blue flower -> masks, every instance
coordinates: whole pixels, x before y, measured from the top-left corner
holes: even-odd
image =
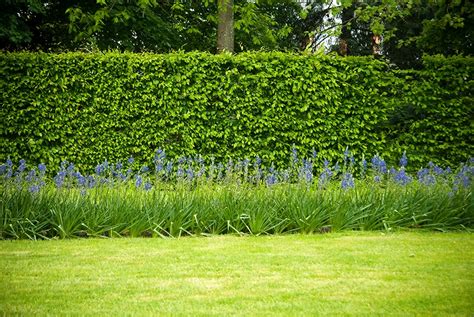
[[[0,175],[1,175],[5,174],[7,169],[7,165],[3,164],[1,165],[0,166]]]
[[[427,175],[428,175],[430,171],[429,170],[428,168],[424,168],[422,169],[417,172],[417,176],[419,181],[422,182],[423,178]]]
[[[78,183],[81,186],[85,186],[87,182],[87,179],[79,173],[77,173],[76,176]]]
[[[292,154],[291,153],[292,160],[292,164],[297,164],[298,162],[297,148],[296,150],[294,143],[291,150]]]
[[[123,164],[121,162],[117,162],[116,165],[115,169],[119,171],[123,168]]]
[[[34,193],[38,193],[40,190],[40,186],[36,184],[35,185],[31,185],[28,189],[29,192]]]
[[[62,187],[63,184],[66,176],[66,172],[63,170],[62,170],[57,173],[58,174],[54,177],[54,181],[56,185],[58,188]]]
[[[372,168],[376,171],[380,173],[385,174],[387,171],[386,163],[385,162],[382,158],[377,155],[375,155],[372,159]]]
[[[151,183],[147,181],[146,183],[145,181],[144,189],[147,191],[151,189],[152,188],[152,184]]]
[[[430,174],[430,169],[426,168],[423,168],[417,172],[418,181],[423,184],[426,185],[432,185],[436,183],[436,179],[434,175]],[[432,167],[434,167],[434,164],[428,164]]]
[[[417,172],[418,181],[423,184],[426,185],[432,185],[436,183],[436,180],[434,176],[430,174],[430,170],[427,168],[423,168]]]
[[[198,178],[202,177],[205,173],[205,166],[201,166],[201,167],[196,176],[198,177],[196,178]]]
[[[145,165],[143,166],[142,167],[140,171],[141,173],[145,173],[149,171],[149,167]]]
[[[399,163],[400,163],[400,167],[406,167],[408,162],[406,154],[406,151],[404,151]]]
[[[427,175],[423,178],[422,183],[426,185],[434,185],[436,183],[436,179],[433,175],[429,174]]]
[[[36,171],[34,169],[30,170],[30,171],[26,177],[26,181],[29,182],[34,181],[36,178]]]
[[[304,178],[304,180],[308,183],[312,183],[313,177],[313,172],[312,174],[313,166],[313,165],[311,161],[309,160],[303,159],[303,166],[301,171],[300,172],[300,178]]]
[[[305,178],[307,183],[312,183],[313,179],[313,175],[312,171],[308,170],[306,170],[305,174]]]
[[[266,181],[267,186],[269,186],[273,185],[277,183],[277,178],[275,174],[273,173],[271,173],[267,176]]]
[[[166,170],[167,174],[170,174],[171,172],[173,167],[173,163],[170,161],[168,162],[167,162],[166,166]]]
[[[127,160],[129,164],[133,164],[134,163],[134,159],[131,155],[130,158]]]
[[[139,175],[137,175],[135,184],[136,188],[139,188],[142,184],[143,181],[141,176]]]
[[[180,178],[184,176],[184,171],[182,167],[180,166],[179,165],[177,172],[177,177]]]
[[[46,165],[44,163],[40,163],[38,166],[38,171],[39,169],[40,173],[44,174],[46,171]]]
[[[325,168],[321,174],[320,173],[319,180],[319,185],[322,186],[323,186],[329,182],[333,174],[333,172],[329,169],[331,168],[326,167]]]
[[[155,171],[158,173],[162,171],[163,169],[163,164],[160,162],[158,162],[155,166]]]
[[[266,182],[267,186],[269,186],[273,185],[277,183],[277,177],[275,169],[273,165],[274,164],[272,164],[268,171],[270,173],[267,175]]]
[[[194,177],[194,172],[192,168],[190,167],[188,167],[187,171],[186,169],[186,174],[189,181],[192,181]]]
[[[199,165],[203,165],[204,164],[204,160],[201,156],[200,154],[195,160]]]
[[[440,175],[444,174],[444,170],[440,167],[436,165],[433,168],[433,170],[436,175]]]
[[[163,151],[161,148],[157,148],[159,149],[155,152],[155,161],[162,160],[164,160],[166,158],[166,154],[164,149]]]
[[[346,190],[355,187],[355,184],[354,179],[351,173],[345,173],[343,178],[341,182],[341,185],[342,189]]]
[[[10,169],[13,165],[13,163],[9,157],[6,161],[6,164]]]
[[[349,152],[348,148],[347,146],[344,152],[344,161],[346,162],[349,157],[350,153],[350,150]]]
[[[381,182],[381,177],[378,175],[377,174],[374,178],[374,181],[378,183]]]
[[[383,174],[385,174],[387,171],[387,169],[385,161],[382,159],[380,159],[379,164],[379,171]]]
[[[97,165],[95,169],[95,173],[98,175],[102,175],[101,174],[104,170],[104,168],[102,164],[98,164],[100,165]]]
[[[232,173],[233,165],[234,165],[232,159],[229,159],[229,160],[226,167],[226,173],[228,174]]]
[[[458,173],[456,174],[454,183],[458,188],[460,184],[461,185],[466,188],[468,188],[469,187],[474,173],[474,169],[465,165],[464,165]]]
[[[372,168],[377,169],[379,165],[379,159],[377,155],[376,155],[371,159],[372,167]]]
[[[21,174],[26,168],[26,161],[23,159],[22,158],[19,162],[20,164],[18,168],[18,170]]]
[[[89,175],[87,179],[87,186],[90,188],[92,188],[96,186],[96,179],[92,176],[94,175]]]
[[[67,172],[71,175],[74,171],[75,167],[73,163],[70,163],[68,167],[67,168]]]
[[[350,159],[350,164],[353,164],[351,165],[355,164],[355,160],[354,156],[351,155],[349,159]]]
[[[275,169],[273,164],[272,164],[269,169],[269,173],[271,173],[271,174],[275,172]]]
[[[404,169],[402,169],[396,174],[395,174],[394,178],[395,182],[396,182],[402,185],[405,185],[411,182],[412,180],[412,178],[408,175],[406,173]]]

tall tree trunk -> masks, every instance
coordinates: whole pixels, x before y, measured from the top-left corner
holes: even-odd
[[[225,51],[233,53],[234,51],[234,45],[233,8],[233,0],[218,0],[218,22],[217,45],[217,52],[221,53]]]

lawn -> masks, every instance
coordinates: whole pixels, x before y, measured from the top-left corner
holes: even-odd
[[[67,314],[82,315],[211,315],[273,315],[461,315],[472,316],[474,312],[474,239],[471,233],[393,232],[340,232],[320,235],[292,235],[239,237],[230,235],[207,237],[187,237],[178,239],[136,238],[108,239],[75,239],[40,241],[0,241],[0,312],[7,315],[18,313],[25,315]]]

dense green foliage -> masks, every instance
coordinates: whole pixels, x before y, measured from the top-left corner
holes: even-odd
[[[203,53],[178,53],[166,55],[142,54],[89,54],[73,53],[63,54],[5,53],[0,55],[0,98],[2,123],[0,127],[0,160],[4,161],[9,156],[16,162],[22,157],[31,163],[43,162],[56,167],[63,160],[74,161],[81,170],[91,170],[98,162],[123,160],[132,155],[141,163],[149,162],[158,147],[164,148],[170,157],[200,153],[208,160],[212,155],[218,160],[261,156],[265,163],[286,164],[293,143],[302,156],[308,156],[313,147],[319,154],[318,159],[338,160],[347,146],[357,158],[363,153],[368,157],[378,153],[387,157],[390,164],[396,161],[405,149],[411,161],[425,164],[430,160],[440,163],[456,165],[473,155],[472,128],[473,58],[429,58],[423,71],[393,71],[385,63],[368,58],[341,58],[330,56],[306,56],[278,53],[248,53],[235,56],[226,55],[216,56]]]
[[[174,50],[195,50],[215,52],[217,28],[217,1],[210,0],[194,1],[171,0],[163,1],[151,0],[127,1],[123,0],[107,1],[75,1],[43,0],[15,0],[0,3],[0,49],[13,50],[27,49],[48,51],[114,49],[138,52],[149,52],[164,53]],[[265,48],[270,49],[296,49],[304,35],[304,29],[292,31],[303,21],[299,15],[302,7],[292,0],[260,0],[256,3],[245,0],[234,0],[235,22],[235,41],[237,51]]]
[[[388,168],[382,159],[375,157],[369,162],[360,164],[364,168],[356,180],[351,173],[356,160],[347,153],[343,166],[330,166],[328,161],[320,174],[313,174],[315,169],[310,160],[300,160],[294,151],[290,168],[285,170],[265,169],[257,163],[228,161],[227,166],[205,166],[203,161],[190,159],[169,165],[164,152],[159,152],[155,158],[155,169],[142,167],[138,173],[132,173],[132,159],[125,165],[104,163],[96,167],[94,174],[82,175],[72,163],[64,163],[54,178],[48,178],[44,164],[29,170],[23,160],[18,167],[8,161],[0,166],[0,238],[26,239],[83,237],[96,236],[168,236],[220,234],[252,234],[309,233],[346,230],[390,230],[398,228],[424,228],[434,230],[463,230],[474,228],[474,200],[472,194],[472,186],[474,179],[474,159],[455,170],[432,165],[414,174],[406,172],[407,162],[405,155],[400,161],[400,169]]]
[[[84,193],[77,189],[45,187],[38,194],[12,187],[4,187],[0,192],[0,239],[31,239],[84,237],[95,236],[137,236],[176,237],[184,235],[231,234],[250,234],[313,233],[346,230],[391,230],[399,228],[423,228],[433,230],[464,230],[474,226],[474,204],[470,188],[463,188],[453,193],[451,187],[444,184],[428,186],[416,183],[405,187],[391,183],[385,188],[377,184],[358,184],[354,190],[332,188],[325,190],[303,186],[283,184],[271,187],[260,186],[255,188],[233,185],[199,186],[191,191],[189,186],[159,187],[148,191],[138,190],[133,186],[99,187]]]
[[[393,112],[389,115],[391,124],[391,129],[388,139],[394,152],[397,148],[401,151],[406,150],[410,155],[412,163],[420,163],[431,157],[441,164],[455,164],[474,155],[474,81],[472,76],[474,68],[474,59],[455,57],[450,58],[436,57],[424,57],[424,68],[418,71],[409,70],[396,72],[397,81]]]
[[[255,50],[317,51],[322,49],[339,51],[341,42],[346,43],[348,55],[373,55],[372,35],[383,37],[380,54],[399,66],[405,68],[420,67],[422,54],[472,55],[474,49],[472,35],[474,16],[474,5],[468,1],[413,0],[409,1],[387,0],[382,1],[362,0],[233,0],[234,14],[235,48],[236,52]],[[74,1],[46,0],[9,0],[0,2],[0,49],[12,51],[25,49],[60,52],[70,50],[81,50],[92,51],[114,49],[125,51],[165,53],[178,50],[216,52],[217,1],[211,0],[192,1],[174,0],[141,0],[137,1],[119,0],[78,0]]]

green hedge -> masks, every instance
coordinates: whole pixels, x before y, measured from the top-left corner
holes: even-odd
[[[394,72],[398,79],[394,96],[395,106],[390,114],[391,130],[388,137],[392,152],[396,152],[396,148],[405,150],[410,153],[413,161],[421,164],[431,160],[444,164],[456,164],[474,156],[474,82],[472,77],[474,68],[474,58],[450,57],[424,57],[424,69],[417,71],[410,70]]]
[[[154,152],[159,147],[164,148],[171,157],[201,153],[206,158],[213,156],[218,160],[259,156],[266,162],[287,163],[292,145],[307,156],[314,147],[319,153],[319,159],[339,159],[347,145],[355,155],[380,153],[395,162],[405,148],[412,161],[422,163],[432,160],[441,163],[456,164],[473,155],[472,129],[473,109],[472,81],[473,58],[429,58],[422,71],[395,71],[385,63],[369,58],[343,58],[332,56],[313,56],[261,52],[236,55],[212,55],[204,53],[175,53],[166,55],[121,53],[91,54],[0,53],[0,95],[2,123],[0,127],[0,160],[24,158],[28,161],[58,165],[61,160],[70,160],[83,169],[92,169],[98,162],[123,160],[132,155],[141,162],[150,162]]]

